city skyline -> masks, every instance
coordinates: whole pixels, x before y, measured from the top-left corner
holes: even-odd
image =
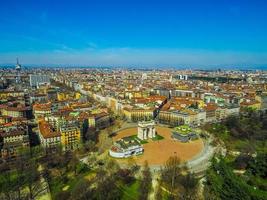
[[[74,0],[2,0],[0,8],[0,185],[0,200],[176,200],[180,199],[189,200],[197,199],[206,200],[260,200],[267,199],[267,11],[267,0]]]
[[[173,67],[203,68],[222,67],[258,68],[265,69],[267,65],[267,41],[266,36],[267,32],[266,19],[267,15],[265,11],[267,4],[263,1],[226,1],[216,2],[208,0],[202,1],[127,1],[80,1],[76,2],[48,1],[15,1],[2,3],[0,18],[2,30],[0,34],[0,65],[15,63],[15,58],[19,57],[23,65],[65,65],[108,66]]]

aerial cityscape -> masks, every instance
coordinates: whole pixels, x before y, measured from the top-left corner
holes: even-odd
[[[196,0],[160,1],[140,0],[132,1],[112,0],[64,1],[34,0],[24,1],[1,1],[0,14],[1,29],[0,34],[0,200],[267,200],[267,5],[266,1],[228,1]]]

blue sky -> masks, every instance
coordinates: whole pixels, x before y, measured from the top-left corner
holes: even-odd
[[[16,57],[20,58],[22,64],[43,64],[112,65],[117,66],[176,66],[203,67],[224,66],[267,66],[267,1],[263,0],[128,0],[65,0],[1,0],[0,13],[0,63],[13,63]]]

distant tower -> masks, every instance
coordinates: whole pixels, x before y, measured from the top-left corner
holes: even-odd
[[[22,70],[21,69],[21,64],[20,66],[19,61],[17,57],[17,63],[15,69],[18,71]]]
[[[20,66],[19,61],[17,57],[17,62],[15,66],[16,72],[17,70],[16,77],[16,83],[20,83],[21,79],[20,74],[21,68],[21,64]]]

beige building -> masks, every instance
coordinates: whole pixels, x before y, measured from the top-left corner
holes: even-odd
[[[33,113],[35,117],[35,118],[39,119],[37,118],[43,117],[50,116],[52,112],[52,108],[51,103],[45,103],[43,104],[34,104],[33,107]]]
[[[28,148],[29,146],[29,136],[28,131],[26,127],[22,128],[12,127],[10,128],[5,130],[1,130],[0,133],[0,138],[2,139],[2,143],[1,156],[3,159],[8,160],[15,158],[20,148]]]

